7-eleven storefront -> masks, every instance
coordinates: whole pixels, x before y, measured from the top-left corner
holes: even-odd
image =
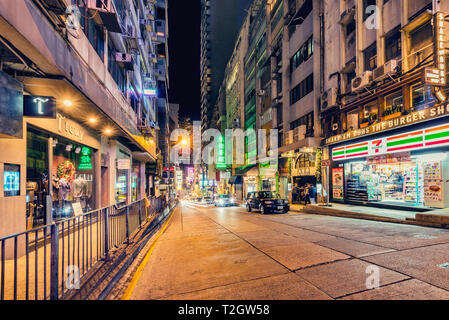
[[[333,164],[331,176],[333,201],[391,206],[403,206],[419,208],[445,208],[449,206],[449,124],[447,120],[406,127],[401,130],[390,131],[382,136],[376,135],[369,138],[354,140],[331,147]]]

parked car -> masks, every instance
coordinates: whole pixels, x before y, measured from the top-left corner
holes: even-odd
[[[235,204],[235,199],[231,197],[228,195],[219,195],[215,200],[215,206],[220,207],[230,206],[234,206]]]
[[[214,203],[212,197],[208,196],[204,197],[203,196],[202,203],[205,204],[212,204]]]
[[[248,196],[246,202],[246,208],[249,213],[254,210],[258,211],[262,214],[269,213],[287,213],[290,209],[288,200],[281,199],[280,196],[276,195],[270,191],[261,191],[257,192],[252,192],[248,193]]]

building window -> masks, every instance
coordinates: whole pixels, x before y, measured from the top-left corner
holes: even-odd
[[[360,117],[360,127],[362,128],[371,125],[376,122],[377,122],[378,118],[378,105],[377,101],[374,101],[370,103],[365,105],[364,105],[362,109],[362,113]]]
[[[301,126],[305,126],[306,128],[306,135],[309,136],[313,131],[313,126],[314,128],[313,121],[313,112],[311,113],[306,114],[308,115],[303,116],[296,120],[290,123],[290,129],[293,130],[298,127]]]
[[[291,63],[290,64],[291,68],[291,72],[292,72],[297,68],[304,62],[308,60],[313,54],[314,50],[313,40],[313,36],[311,36],[299,49],[293,56],[291,59]]]
[[[376,68],[377,68],[377,43],[375,42],[365,50],[364,53],[365,71],[368,70],[372,71],[373,70]]]
[[[386,53],[386,61],[389,61],[396,58],[401,57],[402,50],[401,43],[401,36],[400,27],[397,27],[390,35],[386,37],[385,43]]]
[[[382,113],[382,117],[384,118],[395,117],[394,115],[398,115],[396,116],[402,115],[403,107],[403,100],[402,91],[400,90],[396,92],[385,97],[385,107],[383,112]]]
[[[417,111],[432,107],[435,105],[436,101],[434,97],[432,95],[432,90],[430,86],[426,86],[422,84],[418,83],[419,84],[412,85],[411,89],[412,101],[412,111]]]
[[[421,49],[427,45],[432,42],[433,32],[431,23],[430,21],[428,22],[422,26],[416,29],[410,33],[411,43],[412,50],[416,51],[420,49]]]
[[[314,87],[313,80],[313,73],[310,75],[290,91],[290,105],[294,104],[313,91]]]
[[[359,112],[357,109],[347,113],[347,127],[349,131],[359,129]]]

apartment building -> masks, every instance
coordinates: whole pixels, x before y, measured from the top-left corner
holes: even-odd
[[[321,101],[321,118],[323,129],[323,143],[328,149],[324,156],[332,160],[329,177],[331,199],[335,201],[381,206],[406,207],[413,210],[424,210],[430,208],[446,208],[449,203],[448,129],[447,74],[447,35],[449,4],[444,1],[420,0],[414,1],[396,0],[380,1],[354,0],[350,1],[324,1],[325,56],[324,73],[324,89]]]
[[[3,222],[0,227],[0,235],[12,234],[91,210],[114,204],[121,205],[142,199],[149,190],[149,177],[157,177],[157,172],[146,172],[159,158],[157,129],[163,126],[159,120],[160,106],[166,102],[167,73],[166,44],[167,28],[165,23],[166,11],[165,1],[129,0],[56,0],[7,0],[0,2],[0,86],[3,95],[0,114],[0,148],[4,150],[0,158],[0,214]]]
[[[243,21],[247,14],[247,10],[252,0],[229,0],[225,1],[217,0],[202,0],[201,3],[201,103],[201,113],[203,130],[210,127],[214,112],[214,108],[224,76],[226,65],[232,53],[234,43]]]

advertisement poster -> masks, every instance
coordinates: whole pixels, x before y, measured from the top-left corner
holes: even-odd
[[[442,184],[441,163],[438,161],[432,161],[424,164],[424,198],[426,202],[440,202],[443,200],[442,189],[443,189]]]
[[[336,200],[343,200],[344,198],[344,194],[343,196],[344,190],[344,185],[343,181],[344,175],[344,169],[342,168],[334,168],[332,171],[333,191],[333,199]]]

